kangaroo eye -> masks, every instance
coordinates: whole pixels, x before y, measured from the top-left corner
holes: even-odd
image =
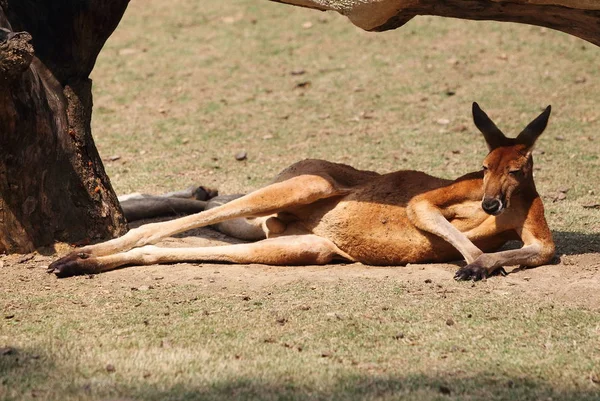
[[[511,170],[513,171],[509,171],[509,173],[511,176],[515,176],[515,177],[520,175],[521,174],[521,170]]]
[[[482,170],[485,171],[489,170],[488,169],[488,167],[486,166],[482,166]]]

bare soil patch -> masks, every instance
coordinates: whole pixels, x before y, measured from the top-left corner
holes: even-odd
[[[223,193],[244,193],[269,182],[277,172],[303,158],[320,158],[382,172],[412,168],[450,179],[479,168],[487,150],[470,117],[471,102],[477,101],[508,135],[516,135],[528,118],[551,103],[554,114],[534,153],[536,181],[558,249],[558,263],[529,270],[507,269],[512,274],[475,283],[453,281],[456,264],[371,267],[358,264],[278,267],[255,265],[194,264],[130,267],[99,275],[58,280],[44,271],[55,257],[52,252],[0,258],[0,400],[99,400],[118,399],[169,400],[455,400],[597,400],[600,382],[598,335],[600,236],[599,192],[600,184],[599,90],[600,50],[588,43],[551,30],[531,26],[418,17],[397,31],[376,34],[358,31],[344,17],[261,1],[236,0],[217,2],[143,0],[131,2],[125,18],[100,55],[94,73],[94,138],[117,193],[163,193],[197,183],[217,188]],[[165,242],[168,246],[220,244],[229,239],[204,228]]]
[[[314,283],[353,280],[365,278],[413,283],[436,283],[448,291],[458,292],[465,296],[471,296],[473,291],[506,296],[525,293],[570,307],[582,307],[594,310],[600,309],[600,259],[597,252],[556,256],[554,264],[531,269],[517,267],[507,268],[508,276],[490,278],[484,283],[457,283],[452,279],[456,269],[464,263],[444,264],[410,264],[406,266],[376,267],[356,263],[319,266],[289,266],[243,265],[204,263],[200,264],[180,263],[172,265],[134,266],[94,276],[94,282],[102,282],[107,290],[145,285],[155,280],[173,285],[193,285],[202,287],[203,291],[225,290],[234,292],[258,291],[299,281]],[[30,282],[43,277],[42,271],[53,258],[36,254],[2,256],[3,271],[22,271],[15,279]],[[204,228],[176,238],[167,238],[157,245],[168,247],[217,246],[240,241],[208,228]],[[71,287],[68,279],[54,282],[53,277],[41,279],[39,285],[23,291],[33,294],[42,286]],[[70,290],[84,294],[91,289],[81,285],[81,279],[76,279],[77,284]]]

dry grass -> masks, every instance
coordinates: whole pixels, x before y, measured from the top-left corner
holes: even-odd
[[[196,183],[219,187],[222,193],[244,192],[265,183],[283,167],[304,157],[324,158],[382,172],[412,167],[450,178],[478,168],[486,147],[470,121],[470,103],[477,100],[505,131],[515,134],[547,104],[553,104],[552,120],[536,151],[536,179],[563,259],[559,264],[476,284],[452,282],[453,265],[369,268],[359,265],[294,268],[184,264],[123,269],[89,279],[81,277],[58,281],[42,272],[50,259],[39,254],[29,261],[7,256],[0,259],[1,304],[0,349],[0,400],[104,400],[111,399],[180,400],[278,399],[377,400],[596,400],[600,399],[599,321],[600,295],[600,210],[582,206],[598,202],[600,155],[598,75],[600,50],[583,41],[537,27],[418,17],[400,30],[377,34],[361,32],[340,16],[259,1],[235,0],[215,2],[145,0],[132,2],[124,20],[103,51],[93,74],[95,99],[94,134],[116,192],[165,192]],[[247,161],[237,162],[233,155],[242,150],[248,153]],[[562,189],[567,199],[556,199]]]
[[[475,286],[451,281],[452,266],[437,268],[412,266],[404,269],[370,268],[358,265],[302,269],[298,275],[283,268],[253,266],[181,265],[129,269],[126,274],[104,274],[92,279],[81,277],[57,282],[40,269],[48,260],[41,257],[14,266],[12,288],[4,297],[8,303],[1,336],[15,350],[0,357],[3,399],[141,399],[145,400],[306,399],[387,399],[566,400],[598,400],[598,389],[592,380],[598,380],[598,311],[560,300],[556,295],[546,298],[521,278],[486,281]],[[532,282],[539,283],[547,273],[532,271]]]

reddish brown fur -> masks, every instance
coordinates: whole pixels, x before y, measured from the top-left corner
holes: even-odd
[[[297,264],[328,263],[336,258],[376,265],[403,265],[407,263],[438,262],[454,260],[462,255],[469,263],[457,272],[457,279],[480,279],[505,265],[518,264],[536,266],[548,262],[554,254],[554,244],[544,216],[543,205],[533,182],[531,150],[536,139],[545,128],[550,112],[549,107],[515,139],[506,138],[481,109],[474,103],[473,110],[475,123],[484,135],[491,151],[483,162],[484,170],[467,174],[453,181],[437,178],[421,172],[406,170],[383,175],[321,160],[304,160],[289,167],[278,176],[273,184],[210,210],[168,222],[143,226],[118,239],[84,248],[53,263],[48,270],[61,276],[80,273],[105,271],[127,264],[164,263],[189,260],[212,260],[239,263]],[[256,239],[269,238],[254,243],[231,246],[172,250],[147,246],[166,236],[196,227],[232,220],[251,226]],[[521,239],[524,246],[520,249],[492,253],[510,239]],[[230,233],[235,235],[238,230],[233,226]]]

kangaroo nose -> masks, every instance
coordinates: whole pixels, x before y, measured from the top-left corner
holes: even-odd
[[[502,203],[499,199],[491,198],[487,198],[482,201],[482,207],[485,212],[491,215],[498,215],[502,208]]]

